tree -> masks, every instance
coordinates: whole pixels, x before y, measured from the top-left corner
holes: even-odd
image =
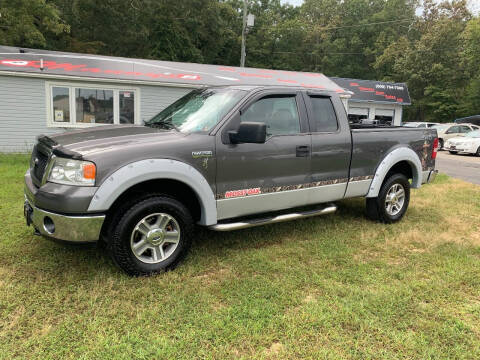
[[[44,0],[15,0],[13,1],[2,1],[0,4],[0,44],[6,45],[23,47],[44,48],[47,46],[47,41],[49,36],[57,36],[63,33],[68,33],[70,27],[61,20],[60,13],[54,4],[48,3]]]
[[[431,0],[425,0],[423,14],[412,24],[410,32],[388,46],[381,56],[377,58],[374,66],[379,72],[388,73],[388,80],[407,81],[413,101],[413,106],[406,113],[406,117],[412,120],[417,119],[445,122],[453,120],[459,114],[459,105],[463,98],[468,80],[464,64],[461,60],[460,55],[462,46],[461,35],[470,17],[465,0],[456,0],[449,2],[436,3]]]

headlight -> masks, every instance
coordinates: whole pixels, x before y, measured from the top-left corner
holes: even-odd
[[[94,163],[86,161],[75,160],[63,158],[53,158],[54,163],[51,169],[48,177],[48,181],[61,184],[83,186],[94,186],[95,184],[96,167]]]

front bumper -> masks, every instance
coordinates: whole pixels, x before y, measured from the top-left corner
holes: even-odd
[[[28,226],[33,225],[37,232],[46,237],[67,241],[76,242],[93,242],[99,239],[103,223],[105,219],[105,215],[84,216],[69,216],[51,212],[40,209],[31,204],[26,197],[24,207],[24,215]]]
[[[83,204],[88,202],[83,200],[89,198],[83,193],[87,190],[73,188],[62,190],[67,187],[61,185],[56,187],[50,192],[43,192],[36,189],[32,182],[29,171],[26,172],[25,179],[24,195],[25,193],[24,214],[27,225],[33,225],[37,233],[46,237],[73,242],[90,242],[97,241],[100,237],[100,233],[106,216],[102,214],[87,215],[79,211],[86,206]],[[55,206],[55,211],[43,210],[46,205],[51,207]],[[62,212],[70,213],[75,215],[64,215]],[[76,194],[80,191],[80,195]]]

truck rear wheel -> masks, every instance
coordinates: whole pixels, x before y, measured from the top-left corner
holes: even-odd
[[[370,219],[384,223],[393,223],[399,221],[404,215],[408,208],[410,197],[410,184],[406,176],[402,174],[393,174],[385,180],[379,192],[378,198],[366,198],[366,205],[367,215]]]
[[[113,227],[112,235],[109,244],[110,252],[115,262],[128,274],[134,276],[148,275],[168,270],[173,269],[186,254],[190,246],[193,230],[193,220],[189,211],[183,204],[176,200],[165,196],[151,196],[135,204],[126,211],[117,223]]]

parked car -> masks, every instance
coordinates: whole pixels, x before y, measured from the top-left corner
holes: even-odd
[[[407,122],[402,125],[406,127],[423,128],[430,128],[434,126],[439,125],[439,123],[429,122]]]
[[[28,225],[32,224],[37,234],[61,240],[80,242],[103,240],[116,263],[130,275],[143,275],[173,268],[186,253],[194,236],[194,224],[218,231],[226,231],[331,213],[337,209],[332,202],[346,198],[365,197],[368,218],[386,223],[394,223],[403,217],[408,207],[411,187],[416,188],[434,179],[437,139],[435,130],[383,127],[372,125],[349,126],[345,109],[338,94],[319,90],[290,87],[231,86],[204,88],[193,91],[166,108],[143,125],[111,125],[40,137],[33,150],[30,167],[25,176],[25,198],[24,213]]]
[[[445,149],[449,151],[451,154],[464,153],[477,154],[475,155],[480,156],[480,130],[475,130],[466,134],[462,137],[456,137],[446,141],[445,145]]]
[[[470,124],[456,124],[443,124],[432,127],[432,128],[437,130],[439,145],[439,150],[444,148],[445,141],[455,137],[462,136],[474,130],[480,129],[478,126]]]
[[[456,123],[467,123],[475,125],[480,126],[480,115],[472,115],[474,116],[470,116],[462,118],[460,118],[453,121]]]

